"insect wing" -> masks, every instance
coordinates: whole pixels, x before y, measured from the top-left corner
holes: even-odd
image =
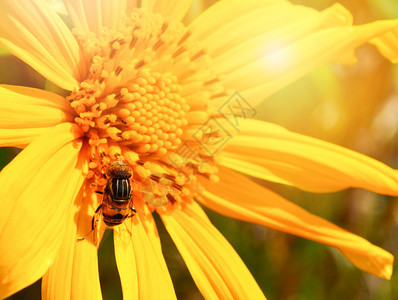
[[[101,239],[103,233],[103,231],[101,235],[102,214],[102,208],[95,214],[93,222],[93,239],[94,245],[98,245],[98,244]]]
[[[162,207],[166,205],[168,201],[166,196],[162,194],[163,195],[154,195],[153,193],[147,192],[142,192],[144,193],[142,194],[147,196],[143,197],[147,204],[153,207]]]
[[[94,245],[99,246],[100,243],[103,237],[106,227],[105,223],[103,221],[103,216],[102,214],[103,206],[102,204],[100,208],[99,206],[99,210],[95,213],[93,220],[93,241]],[[104,200],[106,196],[107,197],[106,193],[105,195],[104,193]]]
[[[141,192],[143,198],[147,204],[153,207],[162,207],[166,205],[168,201],[167,202],[166,192],[161,184],[154,182],[150,180],[147,180],[142,186]]]

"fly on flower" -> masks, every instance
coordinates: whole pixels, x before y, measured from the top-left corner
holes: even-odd
[[[101,215],[105,224],[109,227],[111,227],[122,224],[128,217],[133,217],[136,212],[133,206],[133,197],[132,199],[133,192],[130,179],[133,173],[129,166],[120,160],[109,164],[105,172],[107,179],[107,181],[103,192],[97,191],[98,194],[102,194],[103,198],[101,204],[98,206],[92,219],[92,228],[90,233],[94,231],[94,244],[97,244],[97,236],[96,231]],[[86,237],[77,239],[80,241],[84,240]]]

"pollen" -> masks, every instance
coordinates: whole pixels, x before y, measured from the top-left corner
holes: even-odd
[[[187,193],[178,182],[184,182],[175,166],[167,166],[163,159],[176,151],[182,144],[188,132],[204,123],[209,117],[208,109],[211,102],[215,103],[220,96],[225,95],[225,91],[219,84],[218,77],[212,74],[207,53],[197,42],[190,40],[191,32],[180,23],[168,21],[159,15],[147,12],[141,9],[134,9],[131,14],[122,17],[122,25],[117,29],[102,28],[97,34],[72,30],[86,59],[87,76],[67,98],[76,113],[74,121],[83,129],[90,149],[91,157],[89,166],[91,175],[98,183],[103,176],[107,163],[121,159],[127,161],[133,169],[135,182],[147,188],[166,181],[171,188],[180,187],[177,194],[167,193],[161,200],[157,199],[151,202],[156,206],[163,202],[179,202],[178,195]],[[200,170],[198,161],[189,161],[195,170]],[[156,171],[154,165],[163,165],[162,172]],[[164,176],[169,179],[160,180]]]

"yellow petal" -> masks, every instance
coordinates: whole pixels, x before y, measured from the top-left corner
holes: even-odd
[[[97,1],[75,0],[64,0],[65,6],[68,10],[68,14],[72,21],[75,27],[87,32],[99,33],[101,27],[106,27],[110,29],[116,28],[120,20],[121,15],[126,12],[128,1],[130,6],[136,6],[137,1],[117,0],[101,0]]]
[[[389,279],[392,273],[393,256],[386,251],[372,244],[360,237],[350,233],[327,221],[308,212],[269,190],[253,182],[244,176],[225,168],[220,167],[220,182],[215,183],[202,178],[201,182],[205,188],[198,200],[206,206],[224,215],[259,224],[285,232],[320,242],[337,248],[360,269],[377,276]]]
[[[24,147],[30,143],[33,139],[45,132],[48,128],[64,122],[68,122],[73,120],[72,113],[70,107],[63,97],[53,93],[37,89],[26,87],[4,85],[0,85],[0,147]]]
[[[396,29],[380,37],[375,38],[370,41],[370,43],[375,45],[384,56],[390,60],[395,63],[398,63],[398,29]]]
[[[293,5],[285,1],[260,1],[256,0],[246,1],[233,0],[231,1],[220,1],[199,16],[190,27],[193,32],[192,36],[200,41],[213,59],[214,71],[221,75],[222,82],[228,88],[239,91],[251,103],[255,105],[277,91],[294,81],[321,66],[332,61],[337,61],[347,63],[356,63],[353,51],[358,47],[370,41],[375,43],[379,40],[378,45],[382,53],[393,60],[393,54],[398,55],[397,43],[380,42],[381,38],[389,37],[388,42],[392,39],[389,35],[398,30],[398,21],[387,21],[377,22],[361,26],[352,26],[352,16],[343,6],[337,4],[321,12],[302,6]]]
[[[225,84],[243,93],[245,97],[249,99],[254,98],[261,100],[260,101],[298,79],[319,67],[330,62],[335,61],[346,64],[352,64],[357,62],[353,51],[357,48],[371,41],[376,37],[382,37],[387,36],[398,28],[398,20],[394,21],[380,21],[365,25],[349,27],[341,27],[328,28],[314,33],[291,44],[272,51],[260,59],[245,66],[225,77]],[[240,73],[239,78],[247,78],[248,74],[255,79],[250,82],[247,80],[236,85],[239,81],[236,73]],[[387,50],[398,55],[398,49],[394,48],[383,49],[382,53],[387,55]],[[392,53],[387,56],[392,57]]]
[[[61,245],[64,231],[69,217],[68,211],[78,193],[85,175],[81,169],[76,168],[82,142],[78,139],[82,132],[78,127],[69,123],[65,123],[52,128],[22,151],[11,163],[6,166],[0,174],[0,193],[2,217],[0,219],[0,266],[0,298],[4,298],[29,285],[42,277],[53,261]]]
[[[195,282],[205,299],[263,299],[265,298],[254,279],[240,258],[228,242],[214,226],[210,222],[201,208],[194,201],[183,206],[181,210],[177,209],[170,213],[161,214],[162,219],[167,229],[183,258]]]
[[[0,143],[1,147],[9,147],[24,148],[31,143],[34,139],[43,134],[46,130],[51,127],[43,127],[42,128],[38,128],[16,129],[0,129]]]
[[[77,86],[77,80],[81,80],[85,75],[84,68],[79,68],[79,65],[83,63],[81,52],[77,42],[68,28],[63,22],[61,18],[47,4],[42,1],[17,1],[5,0],[0,2],[0,43],[4,46],[12,53],[24,61],[45,77],[62,88],[70,90]]]
[[[166,1],[150,0],[142,1],[141,6],[142,7],[149,11],[162,14],[166,19],[180,21],[185,16],[189,9],[192,3],[192,0],[183,0],[185,1],[177,0]]]
[[[293,185],[301,189],[313,192],[329,192],[336,191],[350,187],[364,188],[381,194],[398,195],[398,175],[396,171],[382,163],[364,155],[336,145],[289,131],[277,125],[265,122],[253,120],[242,120],[239,125],[239,134],[231,139],[229,143],[219,155],[221,164],[232,169],[249,175],[276,182]]]
[[[221,1],[216,3],[197,17],[189,26],[193,32],[192,36],[201,41],[201,43],[216,61],[220,56],[224,55],[241,47],[242,50],[248,50],[257,59],[265,54],[257,49],[261,41],[255,43],[255,41],[264,35],[272,35],[274,39],[274,43],[285,41],[293,41],[322,26],[322,16],[314,9],[302,6],[294,6],[287,1],[275,0],[270,0],[266,1],[256,0],[243,1],[237,0],[231,0],[227,2]],[[242,64],[242,59],[245,59],[245,53],[240,53],[231,64]],[[227,66],[215,66],[222,68]],[[226,61],[220,63],[228,64]]]
[[[176,299],[172,282],[161,250],[159,238],[154,220],[146,205],[141,203],[135,203],[137,214],[131,219],[126,220],[122,225],[115,227],[114,232],[115,252],[117,265],[121,280],[124,299]]]
[[[102,299],[99,276],[98,267],[97,248],[90,237],[78,242],[77,239],[86,235],[91,229],[91,216],[96,208],[96,199],[89,201],[90,197],[96,197],[88,185],[85,191],[82,189],[71,210],[70,219],[64,235],[62,245],[54,261],[43,278],[42,287],[42,299],[80,299],[95,300]]]

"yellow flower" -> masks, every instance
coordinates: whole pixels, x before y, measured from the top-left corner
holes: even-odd
[[[239,173],[293,186],[312,192],[329,192],[351,187],[365,188],[378,193],[398,195],[398,180],[396,172],[380,162],[341,147],[288,131],[276,125],[250,119],[255,113],[255,105],[296,79],[320,66],[333,60],[345,63],[355,63],[354,49],[367,42],[374,44],[391,60],[397,60],[397,21],[383,21],[352,27],[351,15],[339,4],[320,12],[281,0],[255,1],[220,1],[184,27],[180,21],[190,6],[190,1],[96,1],[64,0],[73,29],[69,29],[59,16],[44,2],[2,0],[0,6],[0,41],[9,51],[23,60],[52,82],[69,92],[65,95],[26,87],[0,86],[0,145],[25,148],[0,174],[0,193],[2,217],[0,221],[0,297],[4,298],[43,277],[42,294],[45,299],[101,299],[97,262],[97,250],[102,209],[93,217],[102,200],[94,191],[103,191],[106,180],[103,176],[108,163],[121,160],[132,169],[133,204],[138,213],[114,228],[116,259],[125,298],[160,299],[175,298],[174,290],[163,256],[152,213],[157,211],[186,263],[198,288],[206,299],[260,299],[264,296],[244,264],[230,245],[211,223],[195,200],[220,213],[298,235],[336,247],[359,268],[374,275],[390,278],[393,256],[365,240],[307,212]],[[90,233],[92,218],[95,230],[82,241],[77,241]]]

